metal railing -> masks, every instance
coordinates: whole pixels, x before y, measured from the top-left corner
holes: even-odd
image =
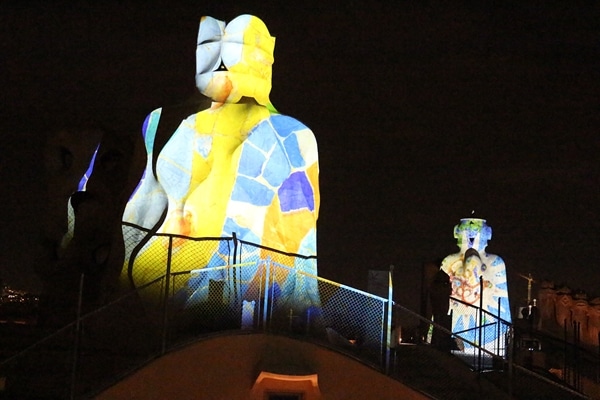
[[[456,339],[457,347],[454,351],[470,363],[475,370],[480,371],[484,371],[493,367],[490,363],[492,357],[506,358],[511,326],[509,322],[501,318],[499,312],[496,316],[482,308],[478,307],[455,298],[451,298],[450,301],[453,305],[452,310],[461,317],[472,316],[475,321],[475,326],[468,329],[453,329],[453,335]],[[500,300],[497,309],[500,310]],[[454,319],[452,326],[455,326]]]
[[[6,377],[5,392],[20,398],[80,398],[108,386],[151,360],[202,337],[225,331],[265,332],[289,335],[330,347],[346,353],[382,372],[398,377],[396,367],[410,361],[398,359],[398,348],[395,353],[394,366],[390,369],[390,335],[392,317],[400,322],[405,332],[405,342],[423,343],[418,334],[412,334],[406,327],[424,325],[431,327],[463,347],[450,351],[478,372],[497,370],[502,372],[501,384],[510,392],[513,384],[536,374],[513,364],[509,347],[512,343],[510,325],[499,317],[478,309],[473,310],[480,322],[475,330],[455,332],[391,301],[391,295],[386,299],[317,276],[309,271],[316,271],[316,257],[285,253],[239,240],[235,237],[194,239],[173,235],[149,235],[141,229],[128,225],[124,229],[127,246],[133,257],[126,267],[131,271],[129,277],[135,288],[104,306],[84,316],[19,354],[0,363],[0,377]],[[442,392],[460,394],[456,376],[447,374],[438,380]],[[539,380],[562,389],[560,384],[541,376]],[[133,273],[142,263],[149,268],[142,274]],[[436,359],[418,355],[419,361],[436,363]],[[575,391],[565,389],[575,397],[586,398]]]
[[[486,383],[492,384],[506,394],[508,399],[550,398],[555,399],[589,399],[583,391],[552,375],[547,371],[533,369],[526,363],[517,362],[515,355],[519,350],[514,348],[514,327],[501,319],[482,319],[483,323],[478,327],[468,331],[452,331],[450,327],[441,325],[399,304],[394,304],[395,321],[402,326],[401,344],[396,347],[394,357],[396,361],[390,374],[408,382],[421,380],[422,371],[428,370],[426,388],[434,397],[442,399],[456,399],[471,398],[476,395],[480,398],[488,398],[488,393],[482,380],[468,383],[472,376],[461,374],[459,369],[453,367],[449,357],[467,365],[477,375],[485,378]],[[484,347],[479,345],[480,338],[486,338],[486,332],[494,329],[494,335],[488,334],[493,340],[484,342]],[[432,333],[436,332],[446,340],[431,341]],[[464,303],[464,307],[474,307],[477,314],[479,308]],[[595,365],[600,368],[600,358],[597,357]],[[473,387],[477,387],[480,393],[472,393]],[[440,365],[446,364],[445,368]]]
[[[186,239],[170,235],[160,235],[152,240],[167,240],[169,246],[159,246],[168,254],[155,253],[155,262],[150,262],[151,270],[143,276],[147,281],[105,306],[79,318],[59,331],[0,364],[0,376],[6,379],[5,393],[18,398],[79,398],[107,386],[140,366],[171,350],[192,342],[200,337],[226,331],[266,332],[290,335],[331,347],[350,354],[375,368],[385,370],[387,312],[388,300],[302,271],[316,265],[315,258],[283,253],[231,238],[190,240],[196,250],[217,249],[231,251],[224,259],[224,264],[184,269],[175,263],[173,240]],[[189,265],[193,265],[194,256],[188,254]],[[227,263],[235,259],[243,262]]]

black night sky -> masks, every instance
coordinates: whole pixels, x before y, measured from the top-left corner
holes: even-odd
[[[255,14],[264,20],[276,41],[272,101],[279,111],[299,119],[314,131],[320,151],[321,210],[318,226],[319,275],[365,290],[368,269],[385,269],[394,264],[397,299],[415,308],[408,298],[420,285],[421,265],[458,251],[452,229],[464,217],[486,218],[494,233],[487,250],[505,258],[511,294],[523,298],[527,282],[518,275],[531,273],[536,280],[548,279],[600,296],[600,218],[600,172],[598,167],[600,115],[599,2],[573,1],[550,7],[549,2],[482,2],[469,6],[439,1],[303,2],[245,7],[220,2],[130,1],[96,2],[0,1],[0,81],[2,150],[0,157],[2,219],[0,234],[2,276],[10,286],[30,288],[32,264],[39,261],[39,230],[35,226],[43,217],[42,147],[46,137],[68,121],[95,120],[116,129],[138,134],[145,115],[155,108],[181,102],[194,95],[195,47],[199,18],[204,14],[228,21],[241,13]]]

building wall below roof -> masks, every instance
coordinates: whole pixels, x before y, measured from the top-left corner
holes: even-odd
[[[281,376],[302,376],[317,375],[318,387],[309,398],[313,399],[315,393],[322,399],[332,400],[343,399],[428,399],[430,398],[393,379],[368,367],[353,359],[323,347],[281,336],[262,334],[234,334],[205,339],[159,358],[96,396],[97,400],[142,399],[146,400],[161,399],[191,399],[230,400],[255,398],[263,395],[252,390],[261,372],[268,372]],[[281,390],[281,381],[276,388]]]

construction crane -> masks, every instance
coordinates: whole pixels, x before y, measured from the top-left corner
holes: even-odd
[[[530,305],[531,303],[531,297],[532,283],[535,282],[530,272],[527,276],[520,274],[519,275],[520,277],[525,279],[528,281],[527,292],[527,305]]]

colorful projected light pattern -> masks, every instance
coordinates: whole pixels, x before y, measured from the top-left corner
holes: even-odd
[[[189,116],[183,120],[162,149],[153,148],[163,109],[152,111],[144,123],[143,132],[148,158],[144,175],[126,207],[123,220],[157,232],[193,237],[230,237],[235,233],[238,239],[289,253],[316,256],[316,225],[320,201],[318,181],[318,156],[316,140],[311,130],[295,119],[278,113],[269,101],[274,44],[275,40],[259,18],[242,14],[228,24],[210,17],[201,18],[198,37],[196,83],[200,92],[214,101],[209,108]],[[151,266],[166,262],[165,238],[155,237],[129,257],[135,257],[135,262],[127,279],[139,287],[155,278]],[[172,273],[228,263],[216,243],[210,256],[198,260],[197,242],[186,240],[174,240],[171,261]],[[302,272],[317,275],[316,260],[302,264]],[[224,278],[216,275],[206,277],[206,283]],[[127,258],[122,275],[129,274]],[[158,253],[164,259],[156,259]]]
[[[463,336],[472,341],[477,342],[476,329],[479,325],[478,317],[476,309],[482,300],[482,309],[511,323],[505,264],[501,257],[484,252],[488,241],[492,237],[492,231],[484,219],[467,218],[462,220],[454,229],[454,236],[457,240],[460,252],[448,256],[442,261],[441,269],[449,275],[452,288],[452,297],[460,300],[475,307],[465,307],[455,301],[450,301],[450,308],[453,313],[452,332],[462,332],[472,330]],[[496,335],[486,335],[486,342],[497,340]],[[483,278],[483,292],[481,289],[480,278]]]

